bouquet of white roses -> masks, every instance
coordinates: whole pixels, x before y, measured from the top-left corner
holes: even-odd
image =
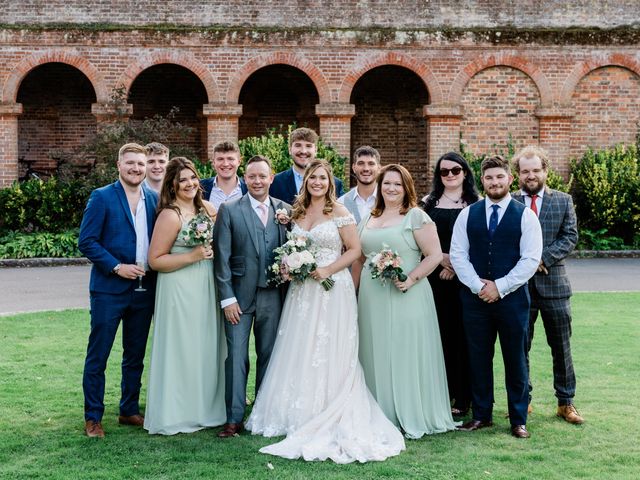
[[[194,216],[181,230],[178,236],[187,246],[206,245],[210,245],[213,238],[213,227],[214,223],[212,219],[203,208],[199,213]]]
[[[276,255],[274,263],[269,268],[270,277],[269,284],[274,285],[279,285],[291,280],[299,282],[303,282],[317,267],[314,255],[311,253],[312,249],[312,243],[308,238],[301,236],[295,236],[289,232],[287,242],[274,250]],[[330,278],[322,280],[321,284],[326,291],[333,287],[334,281]]]
[[[384,285],[388,279],[393,280],[397,279],[404,282],[407,278],[401,267],[402,260],[398,253],[390,249],[389,246],[383,243],[383,248],[378,252],[371,253],[368,257],[368,264],[367,264],[371,271],[371,278],[374,279],[379,278]]]

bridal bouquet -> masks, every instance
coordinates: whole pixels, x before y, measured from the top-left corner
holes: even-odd
[[[275,254],[275,262],[268,268],[271,275],[269,282],[272,285],[279,285],[291,280],[299,282],[303,282],[317,267],[314,255],[312,253],[312,242],[307,238],[299,236],[295,236],[289,233],[288,236],[289,240],[282,245],[274,250]],[[329,290],[333,287],[334,281],[330,278],[322,280],[321,284],[325,290]]]
[[[383,248],[378,252],[371,253],[368,257],[368,266],[371,271],[371,278],[374,279],[379,278],[384,285],[388,279],[393,280],[397,279],[404,282],[407,278],[401,267],[402,261],[401,257],[396,252],[391,250],[388,245],[383,244]]]
[[[184,242],[187,246],[206,245],[211,244],[213,237],[213,220],[204,209],[201,209],[199,213],[194,216],[182,229],[177,237]]]

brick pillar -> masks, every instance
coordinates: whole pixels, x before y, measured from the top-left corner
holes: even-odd
[[[91,113],[95,116],[97,124],[97,129],[99,130],[104,127],[117,122],[126,122],[133,115],[133,105],[129,104],[115,105],[111,103],[95,103],[91,105]]]
[[[18,116],[23,112],[22,104],[16,103],[0,104],[0,187],[5,187],[10,186],[12,182],[18,180]]]
[[[346,157],[344,178],[349,179],[350,163],[351,119],[355,114],[355,105],[348,103],[331,102],[331,103],[316,104],[316,114],[319,118],[320,130],[320,134],[324,142],[330,145],[341,155]]]
[[[439,157],[450,151],[454,151],[458,152],[460,147],[460,122],[463,115],[463,111],[462,106],[458,105],[444,104],[430,104],[423,107],[423,115],[427,118],[428,130],[428,163],[427,167],[429,184],[431,184],[433,172],[433,166]]]
[[[575,112],[571,106],[567,105],[558,105],[560,106],[542,107],[537,108],[535,114],[539,121],[539,146],[545,149],[549,154],[551,161],[552,168],[567,180],[569,176],[570,165],[569,160],[572,155],[570,148],[572,122]]]
[[[207,151],[208,159],[213,158],[213,149],[216,143],[220,141],[238,141],[238,120],[242,113],[242,105],[220,102],[218,103],[211,103],[203,105],[203,113],[207,120]]]

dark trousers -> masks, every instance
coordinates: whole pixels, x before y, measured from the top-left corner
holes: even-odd
[[[572,359],[570,343],[571,333],[571,306],[569,297],[561,298],[544,298],[539,295],[535,286],[531,285],[529,289],[531,296],[531,303],[527,350],[527,368],[529,368],[529,352],[532,345],[534,334],[534,328],[539,312],[542,318],[548,344],[551,350],[553,365],[554,386],[555,394],[558,400],[558,405],[565,405],[573,403],[576,387],[576,381]],[[531,392],[533,388],[529,377],[529,401],[531,401]]]
[[[469,361],[471,376],[471,383],[473,418],[482,421],[492,420],[492,414],[494,398],[493,371],[493,360],[496,337],[499,336],[505,371],[505,380],[511,425],[525,425],[527,418],[528,396],[528,375],[526,363],[526,347],[528,331],[528,322],[530,301],[526,285],[492,304],[485,303],[467,288],[462,289],[461,296],[463,308],[463,319],[469,352]]]
[[[225,320],[225,329],[228,351],[228,355],[225,364],[225,395],[228,423],[241,423],[244,418],[246,403],[246,388],[250,365],[249,360],[249,342],[252,325],[253,326],[257,356],[255,393],[257,393],[267,368],[277,333],[281,310],[281,291],[276,288],[258,288],[255,301],[255,308],[249,308],[250,312],[245,312],[241,315],[239,323],[234,325]]]
[[[139,397],[144,358],[154,305],[154,290],[149,288],[147,292],[135,292],[132,288],[123,294],[90,293],[91,325],[83,376],[83,387],[85,403],[85,420],[101,421],[104,410],[105,370],[120,321],[123,326],[122,337],[123,347],[120,414],[127,416],[139,414]]]

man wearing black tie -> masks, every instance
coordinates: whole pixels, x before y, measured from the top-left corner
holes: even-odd
[[[464,329],[468,344],[471,382],[473,419],[462,426],[460,430],[473,431],[493,425],[493,359],[495,339],[499,336],[505,370],[505,377],[512,436],[527,439],[530,435],[526,428],[528,399],[528,376],[526,362],[526,348],[530,302],[527,282],[535,273],[540,261],[542,249],[542,236],[538,219],[532,211],[510,197],[509,188],[513,180],[508,162],[500,156],[485,158],[481,165],[481,179],[487,198],[463,209],[455,222],[450,250],[450,260],[461,282],[467,287],[461,290]]]
[[[573,424],[580,424],[584,421],[573,404],[576,387],[576,382],[570,346],[571,328],[571,310],[570,299],[572,292],[564,260],[574,248],[578,239],[576,216],[571,196],[546,186],[549,163],[547,153],[538,147],[528,146],[516,153],[512,160],[514,169],[518,174],[521,191],[515,194],[514,198],[533,210],[538,216],[542,228],[543,248],[541,260],[536,273],[529,283],[531,302],[527,348],[527,365],[529,366],[528,353],[532,345],[535,322],[540,312],[553,361],[554,388],[558,403],[557,416]],[[532,386],[529,378],[530,402]]]

